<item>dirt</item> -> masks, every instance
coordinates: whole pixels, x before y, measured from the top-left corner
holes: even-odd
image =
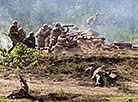
[[[42,93],[37,95],[40,96],[38,97],[45,95],[43,96],[48,95],[48,97],[50,93],[59,93],[74,94],[78,95],[81,94],[82,96],[85,95],[106,95],[123,96],[136,96],[133,94],[126,94],[119,91],[118,91],[117,87],[95,87],[93,81],[88,79],[84,80],[82,80],[78,78],[67,78],[63,81],[59,81],[55,82],[52,78],[38,77],[38,78],[31,76],[33,77],[28,78],[28,75],[26,74],[25,73],[24,77],[27,81],[28,84],[31,89],[36,89],[40,91]],[[0,96],[6,96],[10,91],[18,89],[15,87],[20,86],[20,83],[17,77],[13,78],[5,77],[7,78],[0,78],[0,87],[1,85],[0,92]],[[136,84],[134,86],[138,86],[138,84],[134,83]],[[134,87],[136,88],[138,87]]]

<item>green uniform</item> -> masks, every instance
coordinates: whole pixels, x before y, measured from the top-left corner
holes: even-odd
[[[11,48],[7,51],[10,53],[14,48],[19,41],[18,28],[17,26],[12,25],[9,29],[9,36],[12,42],[12,48]]]

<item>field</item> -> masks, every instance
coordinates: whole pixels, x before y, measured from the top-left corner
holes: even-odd
[[[137,52],[125,52],[122,54],[88,54],[83,55],[75,54],[68,55],[64,54],[57,55],[51,54],[47,54],[42,51],[38,51],[30,49],[27,49],[23,46],[18,46],[11,55],[6,54],[3,49],[1,49],[0,74],[0,102],[29,102],[33,100],[27,99],[3,99],[10,91],[20,89],[20,84],[19,80],[18,73],[21,73],[24,79],[27,80],[29,87],[30,94],[36,98],[35,102],[55,101],[78,102],[133,102],[137,102],[138,98],[138,80],[137,82],[138,74],[138,61]],[[91,65],[95,65],[97,66],[106,65],[108,69],[116,69],[115,71],[118,76],[117,80],[113,83],[105,81],[104,87],[96,86],[94,81],[90,79],[90,75],[85,74],[83,71]]]

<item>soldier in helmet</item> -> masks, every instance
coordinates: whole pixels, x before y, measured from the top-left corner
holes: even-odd
[[[19,38],[20,42],[24,42],[22,41],[26,38],[26,34],[23,29],[23,28],[20,27],[18,30]]]
[[[25,39],[23,43],[26,45],[27,45],[27,47],[31,48],[35,48],[36,44],[34,43],[36,43],[35,39],[34,34],[35,33],[31,32],[29,33],[29,37]]]
[[[63,48],[66,48],[69,41],[69,37],[68,39],[69,36],[66,35],[69,30],[68,26],[67,29],[66,33],[63,29],[61,32],[61,35],[58,36],[57,42],[54,49],[56,49],[54,51],[55,53],[59,53],[63,51]]]
[[[16,21],[18,20],[14,20],[12,25],[10,26],[9,30],[9,34],[8,34],[12,42],[12,46],[8,51],[8,53],[12,53],[11,52],[19,41],[19,37],[18,32],[19,27],[17,27],[18,22]]]
[[[60,23],[56,23],[51,33],[50,40],[50,46],[54,46],[57,42],[58,36],[61,35],[61,30],[62,32],[61,28],[62,28]]]
[[[50,31],[51,31],[48,26],[47,24],[44,24],[42,28],[40,28],[36,35],[37,39],[38,48],[43,47],[45,47],[45,39],[50,35]]]
[[[97,26],[97,25],[101,25],[98,23],[98,19],[99,15],[97,12],[95,15],[88,18],[86,22],[88,24],[88,28],[90,28],[93,32],[95,35],[96,36],[100,35],[98,34],[96,35],[95,33],[98,31]]]

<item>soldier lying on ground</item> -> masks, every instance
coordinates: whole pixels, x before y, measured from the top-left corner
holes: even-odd
[[[112,73],[112,71],[115,69],[109,70],[107,70],[105,65],[104,65],[100,67],[97,67],[93,68],[95,67],[90,67],[85,70],[85,72],[88,72],[89,71],[92,76],[91,79],[95,80],[96,81],[95,85],[98,86],[104,86],[104,79],[103,81],[104,78],[109,79],[106,81],[109,81],[114,79],[118,76],[117,75]]]
[[[26,82],[27,81],[23,79],[21,75],[19,75],[20,80],[21,84],[20,85],[20,89],[18,90],[14,90],[8,94],[5,98],[17,99],[15,98],[19,99],[20,98],[25,98],[29,99],[36,100],[36,98],[30,95],[28,91],[29,91],[29,87]]]
[[[34,34],[35,33],[31,32],[29,33],[29,37],[24,40],[23,44],[27,45],[27,47],[31,48],[35,48],[36,47]]]

